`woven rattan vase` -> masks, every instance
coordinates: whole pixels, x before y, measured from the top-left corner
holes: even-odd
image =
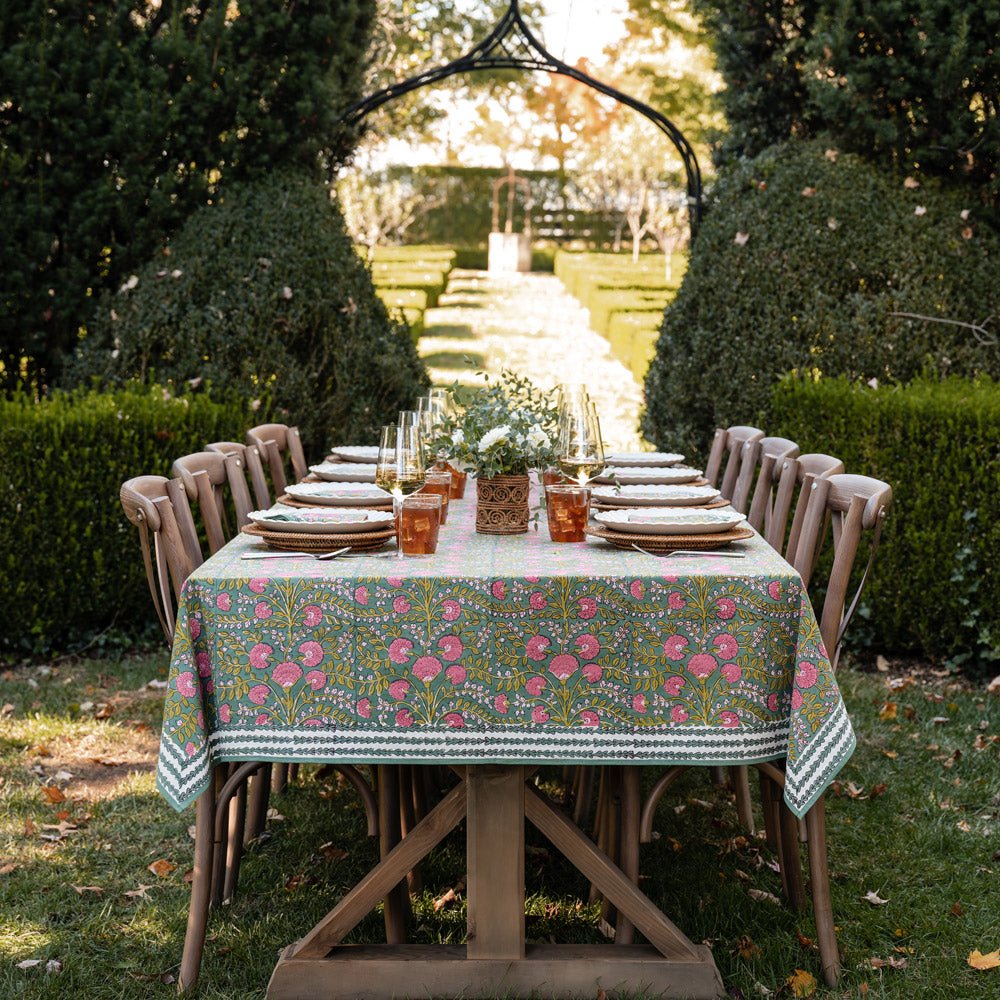
[[[490,478],[477,478],[476,532],[480,533],[508,535],[527,532],[529,517],[529,480],[527,475],[502,475]]]

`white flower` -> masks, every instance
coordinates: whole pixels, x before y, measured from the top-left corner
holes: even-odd
[[[549,437],[545,432],[540,425],[536,423],[529,431],[527,435],[527,440],[531,447],[536,451],[550,446],[551,442]]]
[[[451,439],[453,446],[461,446],[465,441],[464,429],[458,428],[452,432]]]
[[[511,429],[509,425],[502,425],[487,432],[480,441],[478,451],[483,454],[496,444],[506,441],[511,433]]]

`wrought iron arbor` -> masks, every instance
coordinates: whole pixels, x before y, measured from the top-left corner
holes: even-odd
[[[697,233],[702,211],[702,188],[700,170],[693,148],[678,128],[662,114],[643,102],[610,86],[567,64],[549,53],[525,23],[519,8],[519,0],[510,0],[509,6],[491,33],[466,54],[444,65],[430,69],[371,94],[348,109],[340,119],[341,124],[357,128],[368,114],[396,98],[454,75],[485,70],[512,69],[541,71],[569,77],[631,108],[650,121],[670,140],[680,157],[685,171],[689,221],[692,239]]]

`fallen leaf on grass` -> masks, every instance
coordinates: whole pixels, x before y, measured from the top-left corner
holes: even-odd
[[[168,985],[175,983],[177,978],[170,972],[166,971],[160,973],[146,974],[130,971],[129,974],[131,978],[141,982],[159,982]]]
[[[42,829],[55,832],[41,834],[42,839],[55,842],[66,838],[69,834],[78,832],[78,828],[76,824],[62,820],[57,824],[43,824]]]
[[[904,187],[909,190],[914,190],[920,187],[920,182],[911,176],[907,176],[904,181]]]
[[[806,936],[796,929],[796,935],[799,945],[804,948],[811,949],[817,949],[817,946],[814,940]]]
[[[893,760],[898,758],[898,752],[891,750],[882,750],[883,755],[889,759]]]
[[[12,714],[15,710],[15,705],[11,703],[5,703],[0,711],[0,716],[6,716]]]
[[[879,654],[876,658],[876,668],[878,672],[888,672],[890,668],[889,663],[885,656]]]
[[[879,711],[879,718],[884,721],[893,721],[897,718],[898,710],[898,704],[895,702],[884,702]]]
[[[802,197],[813,197],[816,193],[816,188],[811,186],[807,186],[802,189],[801,194]]]
[[[459,898],[458,892],[460,892],[462,887],[461,883],[456,887],[450,888],[440,896],[434,899],[433,903],[434,911],[438,912],[452,903],[456,902]]]
[[[38,959],[31,959],[29,960],[24,960],[18,963],[17,964],[17,968],[24,970],[25,969],[33,968],[41,964],[42,960]]]
[[[66,797],[62,791],[54,786],[48,785],[42,787],[41,792],[44,799],[51,804],[57,804],[65,801]]]
[[[760,947],[747,935],[742,935],[738,940],[732,953],[744,959],[750,959],[761,953]]]
[[[349,852],[341,848],[334,845],[333,842],[328,842],[320,846],[319,852],[327,861],[335,861],[344,859],[349,856]]]
[[[90,892],[99,895],[103,894],[104,890],[102,887],[90,885],[77,885],[71,884],[71,887],[81,896],[85,893]]]
[[[1000,967],[1000,949],[999,949],[983,955],[979,950],[974,950],[968,955],[967,964],[971,967],[981,971]]]
[[[786,980],[786,984],[791,990],[792,996],[796,998],[808,998],[815,994],[817,987],[817,982],[814,976],[806,970],[796,969],[792,976]]]
[[[951,719],[948,717],[940,716],[936,716],[930,720],[932,724],[937,725],[942,725],[950,723]]]
[[[970,824],[964,820],[960,820],[956,825],[958,830],[965,833],[972,832],[972,828]]]
[[[734,238],[734,243],[739,246],[743,246],[748,242],[749,238],[749,233],[743,232],[737,232]]]
[[[748,892],[751,898],[757,901],[765,901],[781,906],[781,900],[775,895],[767,891],[756,889],[749,889]]]
[[[888,785],[885,783],[878,783],[872,787],[869,794],[869,798],[872,799],[878,798],[886,793],[888,789]]]
[[[147,869],[153,874],[160,878],[166,877],[177,868],[177,865],[165,859],[160,859],[147,866]]]
[[[148,891],[155,886],[150,885],[140,884],[136,889],[124,892],[124,896],[128,898],[138,898],[147,899],[149,898]]]
[[[284,821],[285,817],[272,807],[267,810],[266,818],[268,821],[277,822]]]
[[[952,916],[956,917],[960,917],[964,915],[964,910],[960,902],[956,901],[952,906],[950,912]]]
[[[987,693],[1000,695],[1000,674],[987,685]],[[5,706],[5,714],[7,707],[9,706]]]
[[[890,900],[881,898],[876,891],[868,891],[862,898],[874,906],[886,905]]]
[[[888,968],[897,969],[903,969],[907,967],[909,961],[905,958],[894,958],[884,959],[873,957],[868,960],[867,964],[874,969]]]
[[[0,876],[9,874],[16,870],[19,866],[14,863],[7,863],[0,866]]]

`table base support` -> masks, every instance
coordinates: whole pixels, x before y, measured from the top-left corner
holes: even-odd
[[[566,945],[527,945],[523,960],[468,959],[466,946],[420,945],[361,945],[335,947],[326,958],[295,958],[293,946],[286,949],[275,968],[267,990],[267,1000],[403,1000],[407,998],[469,998],[501,995],[524,997],[543,995],[554,1000],[574,1000],[596,996],[601,988],[611,995],[617,990],[638,991],[651,998],[683,998],[687,1000],[713,1000],[727,996],[709,948],[696,946],[697,957],[689,961],[667,960],[652,946]]]

